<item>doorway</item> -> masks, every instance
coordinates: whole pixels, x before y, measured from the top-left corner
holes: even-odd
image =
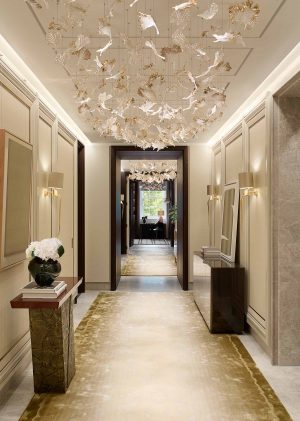
[[[78,254],[77,258],[78,264],[78,277],[84,279],[78,289],[78,292],[81,293],[85,292],[85,152],[84,145],[78,141],[77,158],[77,170],[78,190],[77,194],[78,202]]]
[[[111,156],[111,290],[116,290],[120,282],[122,270],[121,267],[121,255],[124,250],[124,232],[126,225],[124,222],[125,215],[124,208],[132,196],[129,197],[124,200],[124,173],[121,173],[121,160],[176,160],[177,164],[177,277],[182,289],[187,291],[188,287],[188,148],[185,146],[172,147],[162,151],[144,150],[135,147],[125,146],[113,146],[110,148]],[[134,242],[132,234],[129,241]],[[169,241],[174,241],[171,237]]]
[[[158,280],[156,277],[162,277],[160,282],[173,281],[174,287],[178,288],[176,256],[177,244],[174,245],[174,232],[177,233],[177,220],[172,218],[176,212],[176,195],[173,193],[177,191],[177,160],[121,160],[121,208],[122,218],[121,251],[122,255],[121,280],[122,284],[119,288],[125,287],[125,280],[131,287],[134,281],[138,281],[137,277],[142,277],[139,281],[140,286],[150,290],[151,284],[156,284]]]

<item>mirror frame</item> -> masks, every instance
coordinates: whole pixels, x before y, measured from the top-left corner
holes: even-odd
[[[29,190],[28,207],[25,209],[28,214],[28,220],[25,221],[26,225],[24,229],[28,238],[27,244],[29,244],[31,237],[32,200],[32,185],[33,163],[33,145],[13,135],[4,129],[0,129],[0,271],[10,266],[21,262],[26,259],[25,251],[27,246],[24,245],[24,250],[15,251],[8,255],[5,254],[5,244],[7,225],[7,219],[6,215],[8,211],[7,209],[8,187],[8,176],[9,170],[8,166],[9,162],[8,156],[10,143],[13,142],[30,152],[30,160],[27,164],[29,169],[28,190]]]
[[[236,245],[237,235],[238,216],[239,208],[239,186],[238,182],[236,182],[225,185],[223,190],[222,205],[222,215],[221,236],[221,240],[220,249],[222,244],[223,223],[224,217],[224,211],[225,193],[227,190],[234,189],[235,191],[233,210],[233,219],[231,237],[231,248],[230,255],[227,255],[222,252],[222,250],[220,254],[222,258],[230,262],[235,262]]]

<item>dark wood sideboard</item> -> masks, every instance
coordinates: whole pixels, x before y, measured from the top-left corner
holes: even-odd
[[[193,293],[194,299],[207,326],[211,333],[234,333],[241,334],[244,328],[245,315],[245,270],[237,264],[228,262],[220,257],[205,259],[202,257],[200,252],[194,252],[193,261]]]

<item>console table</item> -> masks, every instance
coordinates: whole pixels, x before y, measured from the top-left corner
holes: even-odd
[[[215,258],[203,259],[200,252],[194,252],[193,261],[193,293],[194,299],[207,326],[211,333],[242,333],[244,326],[245,302],[245,282],[244,269],[237,264],[228,262],[221,258]]]
[[[12,308],[29,308],[29,310],[32,356],[34,383],[34,391],[37,393],[65,393],[75,373],[74,331],[73,322],[73,297],[79,286],[82,282],[82,278],[72,277],[61,277],[57,280],[64,281],[67,285],[66,289],[57,299],[39,299],[41,298],[28,299],[22,298],[22,293],[10,301]]]

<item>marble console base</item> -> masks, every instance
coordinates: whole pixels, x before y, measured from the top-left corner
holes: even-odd
[[[72,296],[57,309],[29,309],[31,338],[34,382],[34,391],[37,393],[65,393],[75,373],[74,333],[73,328],[73,305]]]

